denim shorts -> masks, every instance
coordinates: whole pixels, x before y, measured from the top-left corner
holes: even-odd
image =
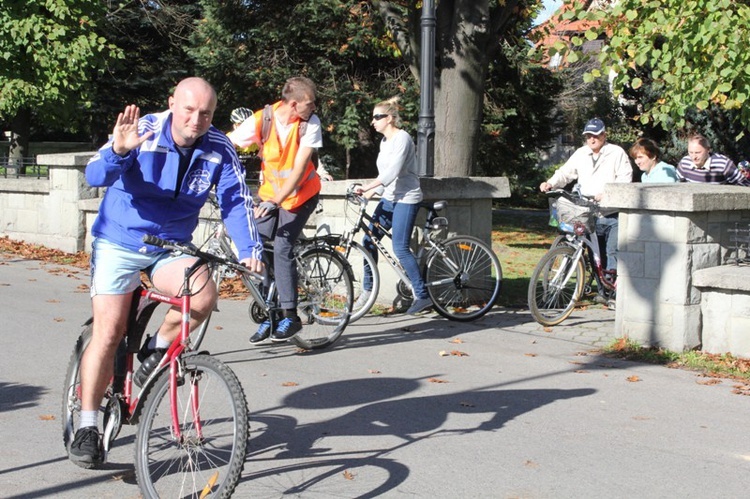
[[[135,290],[141,283],[140,271],[146,271],[150,276],[160,267],[177,259],[193,257],[181,253],[167,252],[144,254],[123,247],[99,237],[92,242],[91,269],[91,296],[102,295],[116,295],[127,294]]]

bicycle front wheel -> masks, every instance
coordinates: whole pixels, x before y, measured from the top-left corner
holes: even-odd
[[[428,255],[425,273],[425,284],[436,311],[441,315],[449,319],[459,321],[471,321],[483,316],[493,307],[500,293],[502,281],[502,270],[499,260],[490,247],[480,240],[469,236],[458,236],[442,242],[439,247]]]
[[[298,259],[298,308],[303,325],[302,330],[291,339],[298,346],[305,349],[317,349],[329,346],[338,340],[349,322],[353,299],[353,293],[351,269],[347,261],[335,250],[318,246],[304,251]]]
[[[547,326],[553,326],[559,324],[571,314],[582,293],[584,284],[584,266],[582,258],[574,258],[575,249],[567,246],[561,246],[548,251],[542,258],[534,270],[530,279],[528,294],[528,304],[531,314],[538,323]]]
[[[80,418],[81,404],[80,371],[81,361],[83,354],[91,339],[93,327],[90,323],[80,335],[77,341],[70,358],[64,382],[62,404],[61,419],[62,423],[63,443],[68,453]]]
[[[378,296],[380,284],[380,277],[377,265],[372,254],[359,243],[352,241],[347,248],[336,246],[338,252],[346,252],[345,256],[352,270],[353,300],[352,311],[349,322],[350,324],[361,318],[368,313],[374,304]],[[368,266],[371,270],[372,274],[372,285],[366,299],[360,299],[363,292],[365,270]]]
[[[176,380],[176,406],[170,407],[170,372],[166,369],[147,392],[144,410],[136,436],[136,478],[145,497],[230,497],[238,482],[246,457],[248,433],[248,411],[245,395],[235,373],[217,359],[208,355],[197,355],[184,358]],[[173,421],[172,410],[176,413],[178,429]]]

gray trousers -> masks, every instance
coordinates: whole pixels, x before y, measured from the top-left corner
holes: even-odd
[[[266,255],[266,258],[273,258],[274,274],[280,302],[280,306],[284,309],[296,309],[298,298],[297,284],[298,280],[297,269],[294,261],[293,252],[294,244],[302,232],[307,221],[318,205],[318,195],[315,195],[293,212],[280,208],[271,214],[256,220],[258,230],[263,240],[272,240],[274,246],[273,255]]]

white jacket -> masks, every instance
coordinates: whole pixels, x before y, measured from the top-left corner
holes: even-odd
[[[632,183],[632,167],[627,154],[621,147],[606,142],[600,150],[598,160],[594,160],[592,150],[587,146],[583,146],[576,150],[572,156],[554,174],[547,182],[557,189],[562,188],[577,179],[582,195],[593,198],[604,192],[604,185],[608,183]]]

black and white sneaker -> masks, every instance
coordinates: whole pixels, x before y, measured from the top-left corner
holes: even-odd
[[[84,427],[78,429],[70,448],[69,459],[75,464],[86,469],[92,469],[100,466],[103,462],[103,457],[104,453],[100,436],[96,427]]]

